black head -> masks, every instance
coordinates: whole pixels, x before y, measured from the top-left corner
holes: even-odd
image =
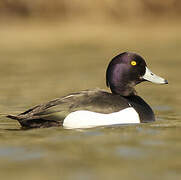
[[[142,57],[135,53],[128,52],[124,52],[113,58],[109,64],[107,69],[106,76],[106,80],[107,86],[109,86],[113,94],[119,94],[123,96],[127,96],[131,95],[135,92],[133,87],[137,84],[141,83],[143,81],[148,80],[157,83],[163,84],[163,82],[166,83],[166,80],[155,75],[148,69],[145,61]],[[148,73],[150,77],[148,79]],[[149,79],[152,78],[151,80]]]

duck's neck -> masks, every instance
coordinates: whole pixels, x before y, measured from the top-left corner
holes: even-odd
[[[126,84],[128,85],[113,87],[114,86],[110,87],[113,94],[118,94],[122,96],[126,96],[137,95],[136,90],[132,87],[134,86],[130,84]]]

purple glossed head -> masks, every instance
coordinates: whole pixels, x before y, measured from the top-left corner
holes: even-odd
[[[125,52],[118,55],[112,59],[108,66],[106,73],[106,82],[107,86],[109,86],[113,94],[119,94],[123,96],[128,96],[134,94],[134,86],[144,81],[149,81],[161,84],[165,84],[168,82],[162,78],[157,76],[150,71],[147,67],[145,60],[142,57],[135,53],[129,52]]]

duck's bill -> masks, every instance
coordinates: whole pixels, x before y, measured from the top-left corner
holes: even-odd
[[[168,81],[158,76],[153,73],[146,67],[146,69],[145,73],[142,77],[143,79],[157,84],[168,84]]]

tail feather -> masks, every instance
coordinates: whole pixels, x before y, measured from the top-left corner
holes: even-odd
[[[6,117],[11,119],[16,120],[20,123],[23,129],[39,128],[44,128],[56,126],[57,128],[57,126],[61,126],[62,122],[61,122],[54,120],[50,120],[39,118],[35,119],[37,118],[33,119],[24,119],[21,117],[13,115],[6,115]]]
[[[12,115],[6,115],[6,117],[14,120],[19,120],[18,116]]]
[[[0,116],[2,116],[15,120],[20,120],[20,118],[18,116],[14,115],[10,115],[6,113],[0,113]]]

